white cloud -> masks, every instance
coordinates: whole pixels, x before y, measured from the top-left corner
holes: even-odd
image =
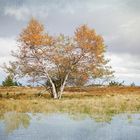
[[[11,51],[12,50],[16,49],[16,42],[14,37],[8,38],[1,38],[0,36],[0,51],[1,49],[0,54],[0,60],[2,57],[9,56]],[[1,59],[0,61],[1,63]]]
[[[50,15],[53,13],[61,13],[72,15],[76,14],[79,10],[82,14],[83,12],[91,14],[92,12],[92,14],[96,12],[103,13],[102,10],[105,11],[109,10],[110,11],[115,8],[113,5],[113,4],[117,5],[118,4],[114,1],[116,0],[109,0],[109,3],[103,2],[99,0],[72,0],[74,1],[61,0],[61,2],[58,0],[51,0],[53,1],[47,0],[29,0],[24,2],[20,5],[9,5],[4,7],[4,11],[5,15],[9,15],[16,18],[18,20],[27,20],[28,17],[33,16],[40,18],[44,18],[48,17],[48,13]]]
[[[110,64],[115,72],[115,76],[117,80],[122,81],[124,80],[126,84],[129,84],[133,82],[134,81],[138,83],[136,84],[140,84],[140,80],[139,82],[140,76],[140,62],[138,61],[140,58],[140,56],[133,56],[129,54],[123,54],[111,53],[107,53],[106,56],[111,60],[110,63]]]
[[[15,59],[10,55],[12,50],[16,50],[17,49],[16,42],[14,37],[10,38],[0,38],[0,83],[3,79],[4,81],[4,79],[6,75],[4,71],[1,67],[2,67],[3,63],[9,63],[7,62],[11,61]]]
[[[29,20],[27,19],[33,16],[34,17],[42,18],[46,18],[48,15],[48,11],[46,7],[44,6],[38,6],[30,7],[26,6],[22,6],[20,7],[5,7],[4,14],[7,15],[11,16],[17,19],[18,20]]]
[[[13,60],[13,57],[11,55],[11,51],[13,51],[17,49],[17,46],[16,41],[14,37],[10,37],[12,38],[0,38],[0,49],[1,47],[0,51],[1,49],[0,54],[0,66],[4,64],[2,63],[7,63],[12,60]]]
[[[5,11],[4,11],[6,16],[7,15],[13,16],[18,20],[24,20],[29,14],[29,9],[28,9],[25,7],[18,7],[20,8],[14,7],[5,7]]]

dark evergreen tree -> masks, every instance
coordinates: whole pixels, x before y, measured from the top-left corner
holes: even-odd
[[[2,85],[5,86],[21,86],[21,84],[16,81],[14,81],[12,77],[9,75],[8,75],[5,80],[5,81],[2,82]]]

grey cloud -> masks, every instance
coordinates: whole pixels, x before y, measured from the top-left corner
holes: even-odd
[[[138,43],[140,35],[138,31],[140,29],[139,25],[140,21],[139,19],[136,24],[133,24],[127,27],[120,27],[123,25],[127,25],[128,22],[132,20],[133,21],[140,16],[135,17],[133,14],[126,12],[127,7],[125,8],[121,5],[126,5],[130,7],[131,0],[124,0],[123,2],[120,0],[110,0],[106,1],[98,0],[72,0],[74,1],[66,0],[51,0],[39,0],[41,1],[35,0],[7,0],[5,3],[4,0],[0,0],[0,5],[3,5],[5,9],[4,8],[3,14],[0,18],[1,18],[0,27],[2,31],[0,34],[0,36],[10,36],[15,33],[17,36],[20,31],[26,24],[29,19],[32,15],[36,17],[42,21],[46,26],[46,27],[49,32],[54,34],[59,33],[73,34],[74,29],[78,26],[82,24],[87,24],[96,29],[97,33],[101,34],[105,38],[105,42],[108,47],[109,51],[127,52],[131,52],[138,53],[134,50],[139,49]],[[134,36],[129,36],[128,29],[132,29],[136,29],[131,34]],[[138,3],[138,0],[134,1]],[[135,47],[136,49],[130,49]]]
[[[134,12],[137,13],[135,12],[140,12],[140,1],[138,0],[125,0],[125,5]]]
[[[11,37],[16,36],[20,33],[21,29],[22,28],[26,25],[24,24],[27,24],[27,22],[21,22],[14,19],[13,18],[13,17],[8,16],[0,15],[0,37]]]

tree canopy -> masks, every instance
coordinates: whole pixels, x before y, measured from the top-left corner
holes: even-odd
[[[103,38],[100,35],[96,34],[95,30],[90,28],[86,25],[82,25],[76,29],[72,37],[61,34],[57,36],[52,36],[45,32],[44,27],[40,22],[33,18],[32,18],[25,29],[23,29],[18,39],[18,50],[12,53],[16,60],[10,63],[10,67],[6,67],[7,71],[14,73],[14,76],[23,77],[28,77],[33,80],[45,86],[49,90],[52,97],[55,98],[61,98],[65,85],[68,84],[74,85],[75,84],[83,84],[83,85],[87,82],[90,77],[95,78],[99,78],[110,75],[113,73],[110,66],[107,66],[108,60],[105,59],[104,54],[106,49]]]

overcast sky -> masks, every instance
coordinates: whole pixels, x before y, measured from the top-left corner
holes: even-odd
[[[73,35],[75,28],[82,24],[86,24],[95,29],[98,34],[102,35],[104,39],[107,46],[107,51],[106,56],[111,59],[110,63],[113,68],[116,72],[115,74],[116,78],[120,81],[124,81],[128,84],[134,82],[140,85],[140,22],[140,0],[0,0],[0,65],[13,59],[10,55],[10,51],[16,49],[16,39],[18,35],[21,31],[27,24],[29,20],[32,16],[40,20],[44,24],[46,29],[50,34],[55,35],[62,33],[69,35]],[[0,69],[0,83],[5,77],[5,73]]]

